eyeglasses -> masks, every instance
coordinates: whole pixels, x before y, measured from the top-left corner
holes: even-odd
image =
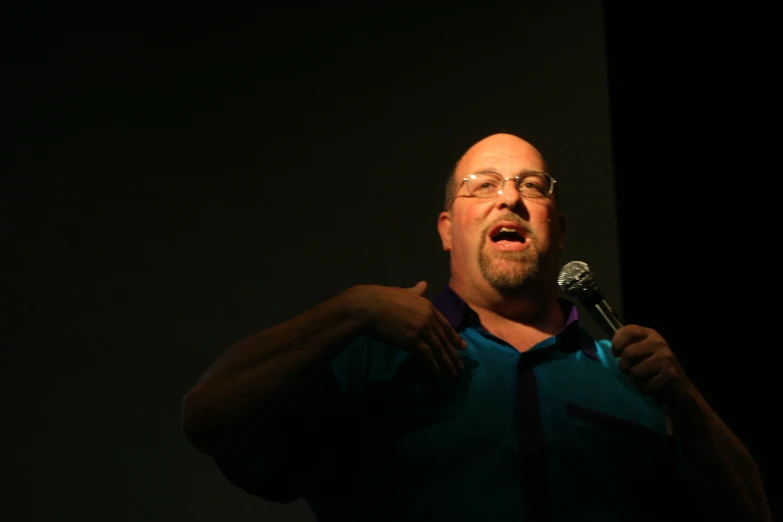
[[[471,196],[482,198],[492,198],[503,194],[503,188],[506,181],[512,181],[522,197],[531,198],[547,198],[553,193],[556,181],[550,174],[543,172],[525,172],[512,178],[505,178],[497,172],[488,171],[471,174],[462,180]]]

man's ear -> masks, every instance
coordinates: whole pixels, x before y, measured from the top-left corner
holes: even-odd
[[[443,250],[447,252],[451,250],[452,235],[451,234],[452,224],[450,212],[445,211],[440,213],[438,220],[438,231],[441,238]]]

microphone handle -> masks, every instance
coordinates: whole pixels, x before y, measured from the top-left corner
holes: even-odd
[[[593,313],[594,318],[603,326],[608,335],[612,335],[618,331],[623,325],[611,307],[605,299],[599,299],[590,309]]]

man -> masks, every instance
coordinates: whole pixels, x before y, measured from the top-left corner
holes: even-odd
[[[426,282],[407,289],[359,284],[289,320],[248,337],[222,354],[183,399],[184,431],[197,449],[214,457],[225,476],[247,492],[272,501],[307,500],[319,520],[421,521],[676,520],[680,501],[697,506],[693,513],[714,520],[771,520],[755,461],[692,385],[664,339],[653,330],[627,324],[610,340],[593,340],[580,328],[574,304],[558,298],[557,281],[566,222],[558,208],[556,184],[539,152],[530,143],[510,134],[496,134],[479,141],[463,155],[447,185],[446,207],[437,220],[443,248],[450,253],[451,280],[433,303],[423,297]],[[674,439],[668,436],[662,406],[668,407]]]

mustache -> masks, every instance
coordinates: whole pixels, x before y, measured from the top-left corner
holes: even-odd
[[[483,228],[482,237],[486,239],[489,230],[499,222],[511,222],[519,226],[525,230],[529,237],[534,238],[535,234],[530,224],[524,220],[517,214],[509,213],[495,219]]]

